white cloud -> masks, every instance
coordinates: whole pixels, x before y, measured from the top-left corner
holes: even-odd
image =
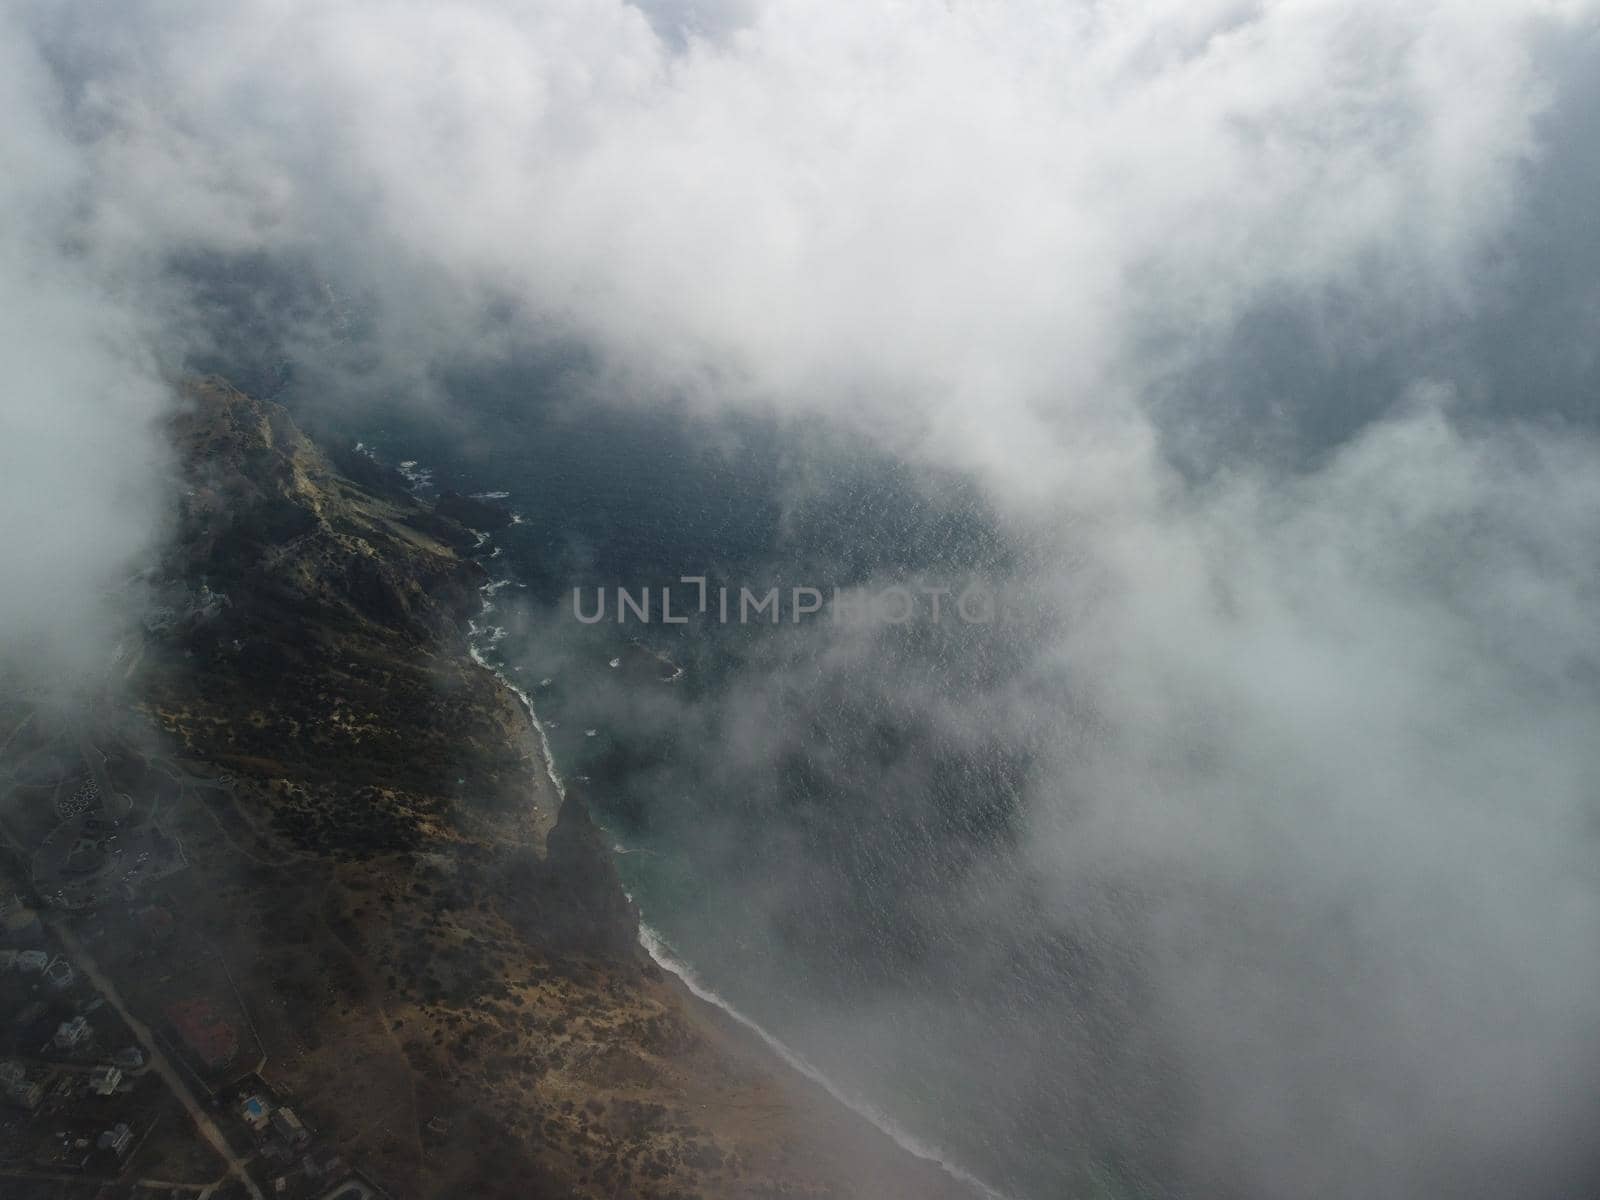
[[[0,369],[6,381],[0,408],[0,504],[5,514],[1,539],[0,620],[6,659],[58,672],[83,670],[102,660],[114,635],[106,617],[123,603],[118,592],[153,542],[160,513],[159,471],[164,457],[156,421],[167,403],[151,346],[160,331],[140,318],[136,302],[84,238],[81,218],[98,184],[63,128],[43,66],[30,52],[30,45],[0,22],[0,107],[8,116],[0,130],[0,152],[9,166],[0,178]]]
[[[1040,656],[1094,706],[1101,738],[1073,744],[1035,794],[1038,859],[1075,900],[1084,878],[1170,875],[1188,904],[1151,935],[1175,1039],[1224,1094],[1213,1126],[1233,1151],[1267,1128],[1240,1168],[1264,1194],[1385,1194],[1424,1153],[1379,1133],[1399,1105],[1431,1149],[1491,1138],[1501,1102],[1536,1107],[1581,1086],[1584,1005],[1599,977],[1593,883],[1582,867],[1596,780],[1595,613],[1600,460],[1592,440],[1453,413],[1440,397],[1477,384],[1470,363],[1446,379],[1388,378],[1393,395],[1343,398],[1389,414],[1311,469],[1249,454],[1194,481],[1166,460],[1174,427],[1212,420],[1252,383],[1241,371],[1201,394],[1186,379],[1227,356],[1242,319],[1277,304],[1301,313],[1319,363],[1436,342],[1491,304],[1528,184],[1545,167],[1539,120],[1565,93],[1550,47],[1593,69],[1594,5],[1523,2],[936,3],[931,0],[722,4],[388,0],[123,0],[71,6],[15,3],[1,49],[9,171],[0,181],[0,348],[8,389],[7,524],[4,627],[66,644],[116,555],[149,539],[147,418],[159,405],[153,356],[176,332],[146,320],[140,288],[170,249],[295,251],[373,307],[391,364],[416,370],[480,337],[482,305],[507,300],[527,326],[568,334],[599,351],[623,399],[683,394],[711,413],[730,406],[857,425],[906,458],[971,473],[1039,555],[1030,583],[1066,601],[1075,619]],[[1360,976],[1359,995],[1313,986],[1343,962]],[[1343,958],[1323,939],[1333,912],[1355,947]],[[1061,823],[1065,795],[1092,797],[1087,816]],[[1248,937],[1221,927],[1240,903]],[[1330,1147],[1303,1146],[1313,1116]]]
[[[935,459],[985,472],[998,490],[1069,487],[1060,468],[1086,432],[1143,456],[1137,393],[1149,365],[1140,335],[1155,330],[1192,352],[1214,347],[1243,309],[1276,290],[1324,306],[1351,338],[1434,321],[1475,303],[1474,275],[1511,211],[1521,166],[1535,150],[1530,123],[1549,91],[1532,56],[1533,35],[1573,16],[1540,4],[1011,5],[884,3],[754,7],[737,27],[674,52],[636,9],[620,4],[279,3],[105,5],[77,34],[96,47],[140,34],[140,55],[113,59],[87,106],[117,134],[98,141],[107,223],[182,229],[219,245],[250,235],[309,243],[331,272],[369,281],[397,307],[419,271],[439,284],[492,289],[603,347],[651,392],[678,385],[714,400],[857,417]],[[1091,475],[1070,494],[1080,504],[1103,485]]]

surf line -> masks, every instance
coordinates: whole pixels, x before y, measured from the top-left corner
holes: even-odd
[[[656,966],[672,974],[699,1000],[713,1006],[750,1031],[785,1064],[822,1089],[827,1095],[881,1132],[907,1154],[931,1164],[988,1200],[1011,1199],[902,1128],[898,1123],[874,1107],[846,1093],[809,1062],[707,985],[688,963],[678,958],[660,933],[641,920],[639,927],[639,943]],[[490,629],[469,621],[468,649],[471,659],[493,675],[520,701],[539,737],[545,771],[562,803],[566,800],[566,788],[559,773],[545,725],[540,718],[528,693],[485,657],[477,642]],[[507,578],[483,585],[484,606],[480,616],[493,610],[495,592],[513,581]],[[489,539],[485,534],[479,546]]]
[[[678,958],[659,933],[641,921],[639,941],[656,965],[676,976],[693,995],[723,1012],[753,1033],[788,1066],[821,1088],[833,1099],[876,1128],[907,1153],[937,1167],[953,1178],[978,1192],[987,1200],[1010,1200],[1005,1195],[946,1158],[936,1149],[922,1142],[876,1108],[847,1094],[802,1057],[704,983],[689,964]]]
[[[476,622],[469,622],[468,651],[472,661],[489,672],[518,699],[527,714],[539,740],[544,769],[561,803],[566,801],[565,785],[557,769],[547,730],[536,710],[529,694],[486,657],[478,643],[487,633],[491,646],[495,640],[488,627],[479,627]],[[484,594],[484,614],[492,609],[494,590],[510,581],[500,581],[498,585],[492,582],[480,589]]]

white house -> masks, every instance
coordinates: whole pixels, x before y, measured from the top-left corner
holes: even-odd
[[[67,959],[58,956],[45,970],[45,977],[52,987],[57,990],[64,990],[72,985],[75,979],[75,972],[71,964]]]
[[[132,1133],[128,1124],[119,1122],[113,1128],[102,1133],[98,1138],[97,1145],[99,1149],[112,1152],[120,1158],[126,1155],[132,1144]]]
[[[110,1065],[104,1065],[97,1067],[90,1075],[90,1086],[92,1091],[101,1096],[109,1096],[114,1094],[123,1077],[122,1071],[118,1067]]]
[[[86,1018],[80,1015],[60,1024],[54,1038],[55,1045],[61,1049],[73,1049],[92,1038],[93,1031]]]
[[[39,973],[44,971],[49,964],[51,958],[45,951],[31,950],[18,953],[16,960],[16,968],[25,973]]]

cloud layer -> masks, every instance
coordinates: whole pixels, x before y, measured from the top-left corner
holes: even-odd
[[[974,479],[1026,560],[1017,580],[1062,615],[1003,694],[925,697],[941,719],[1045,742],[1064,723],[1026,788],[1028,867],[1050,883],[1061,922],[1092,922],[1110,890],[1134,888],[1159,1036],[1208,1089],[1183,1159],[1246,1195],[1379,1195],[1518,1190],[1481,1166],[1552,1167],[1552,1193],[1587,1166],[1566,1152],[1593,1111],[1600,918],[1592,856],[1600,707],[1600,449],[1594,441],[1596,287],[1595,252],[1580,193],[1594,180],[1596,7],[1579,2],[982,4],[876,0],[802,5],[381,0],[125,0],[64,6],[18,0],[0,19],[8,171],[0,181],[0,360],[7,368],[3,625],[9,640],[68,657],[97,620],[91,601],[158,532],[162,379],[207,332],[175,262],[255,256],[304,264],[361,316],[360,339],[288,319],[276,330],[317,380],[356,392],[436,389],[441,366],[556,337],[584,345],[598,364],[596,395],[843,427],[908,462]],[[1067,690],[1079,723],[1040,700]]]

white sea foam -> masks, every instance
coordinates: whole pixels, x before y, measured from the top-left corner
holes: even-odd
[[[488,660],[477,642],[483,631],[477,622],[469,619],[468,649],[473,661],[493,674],[521,702],[538,736],[546,774],[560,799],[564,800],[566,795],[565,786],[557,769],[545,725],[538,714],[528,693],[514,682],[508,674]],[[493,610],[492,598],[496,590],[511,581],[502,579],[485,584],[480,590],[484,597],[484,614]]]
[[[946,1158],[936,1149],[919,1140],[873,1106],[847,1094],[801,1056],[738,1009],[705,983],[687,963],[678,958],[660,933],[641,921],[639,939],[641,946],[658,966],[674,975],[699,999],[716,1007],[760,1038],[763,1043],[789,1066],[823,1089],[832,1098],[873,1125],[909,1154],[934,1165],[988,1200],[1009,1200],[1006,1196]]]
[[[564,800],[566,795],[565,786],[558,772],[544,723],[538,715],[527,693],[485,657],[477,646],[469,642],[469,653],[474,661],[495,675],[519,700],[527,712],[539,739],[545,770],[559,798]]]
[[[397,469],[414,493],[432,487],[433,473],[431,468],[420,467],[418,460],[407,460],[399,463]]]

